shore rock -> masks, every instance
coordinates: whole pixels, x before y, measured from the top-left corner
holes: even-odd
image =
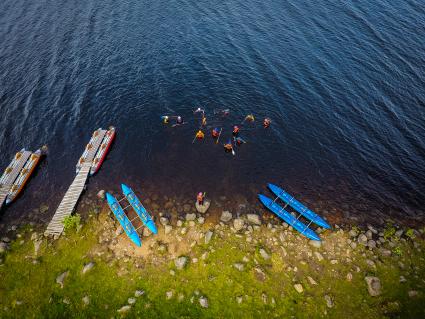
[[[82,272],[84,274],[91,270],[94,267],[95,263],[93,262],[91,262],[85,265],[84,266]]]
[[[89,296],[85,295],[87,296],[84,296],[82,299],[82,303],[83,301],[84,306],[88,306],[90,304],[90,300]]]
[[[233,221],[233,226],[237,232],[238,231],[239,231],[244,228],[244,224],[245,224],[243,219],[238,218]]]
[[[260,226],[262,223],[259,216],[256,214],[247,214],[247,220],[252,224]]]
[[[139,297],[143,295],[144,295],[145,292],[142,290],[136,290],[134,294],[134,296],[138,298]]]
[[[183,269],[186,265],[188,261],[188,258],[184,256],[179,256],[181,257],[176,258],[174,262],[177,269],[179,270]]]
[[[118,310],[116,311],[121,314],[122,314],[126,313],[131,310],[131,306],[129,305],[127,305],[122,307]]]
[[[366,245],[368,240],[367,236],[364,234],[360,234],[358,237],[358,243],[364,245]]]
[[[244,264],[240,263],[236,263],[232,265],[235,266],[233,267],[240,271],[243,271],[244,269]]]
[[[129,297],[127,301],[129,305],[132,305],[136,303],[136,299],[133,297]]]
[[[60,285],[62,289],[64,286],[64,281],[67,276],[68,276],[69,272],[70,271],[65,271],[56,278],[56,283]]]
[[[266,280],[266,275],[262,269],[257,267],[255,268],[254,269],[254,274],[257,280],[261,281],[262,282]]]
[[[208,308],[209,307],[208,300],[206,297],[202,296],[201,298],[200,296],[199,302],[201,306],[201,307],[206,308]]]
[[[4,253],[8,248],[8,247],[7,243],[3,242],[0,242],[0,253]]]
[[[298,284],[294,284],[294,286],[295,290],[299,293],[303,293],[303,286],[301,284],[297,283]]]
[[[205,244],[209,244],[210,240],[211,241],[213,234],[214,233],[210,230],[208,230],[205,235]]]
[[[166,235],[170,233],[171,233],[172,229],[173,229],[171,225],[165,225],[164,227],[164,231]]]
[[[169,222],[168,218],[164,217],[160,217],[160,223],[164,226],[165,226],[169,224]]]
[[[228,222],[233,218],[232,213],[231,213],[228,211],[223,211],[220,218],[220,221],[227,223]]]
[[[206,211],[209,209],[210,205],[210,201],[205,200],[203,205],[199,205],[197,201],[195,204],[196,209],[199,213],[203,214],[207,212]]]
[[[371,276],[364,277],[367,284],[369,294],[372,296],[379,296],[381,293],[381,284],[379,278]]]
[[[186,221],[194,221],[196,218],[196,214],[194,213],[193,213],[186,214],[186,218],[185,216]]]
[[[269,260],[270,258],[270,256],[262,247],[259,251],[259,252],[261,256],[264,260]]]
[[[174,291],[167,291],[166,294],[166,299],[168,300],[172,298],[174,293],[172,292]]]
[[[314,240],[310,240],[309,243],[309,245],[315,248],[320,248],[322,244],[321,241]]]
[[[334,305],[333,298],[331,296],[327,295],[324,296],[326,297],[324,297],[328,308],[332,308]]]

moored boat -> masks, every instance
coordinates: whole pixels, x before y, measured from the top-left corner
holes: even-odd
[[[91,176],[97,173],[103,163],[115,137],[116,132],[114,127],[110,127],[108,131],[106,133],[103,139],[98,151],[95,156],[93,160],[92,165],[90,172]]]
[[[0,178],[0,185],[5,184],[6,184],[14,168],[18,165],[19,161],[24,153],[25,152],[25,148],[24,148],[17,152],[9,165],[5,170],[1,177]]]
[[[100,128],[95,131],[94,132],[91,137],[88,144],[87,144],[85,149],[78,162],[76,166],[76,173],[78,174],[79,171],[84,163],[89,160],[89,161],[92,159],[88,159],[90,152],[90,150],[91,152],[94,146],[95,148],[96,140],[101,137],[100,136],[102,133],[102,129]]]
[[[13,202],[23,189],[33,172],[37,166],[43,154],[41,149],[38,149],[36,152],[32,153],[17,177],[13,183],[11,188],[7,196],[6,200],[6,204]]]

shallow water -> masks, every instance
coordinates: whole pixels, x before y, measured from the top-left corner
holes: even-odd
[[[100,173],[90,180],[89,191],[101,189],[118,190],[120,181],[126,182],[140,194],[144,193],[194,198],[196,191],[205,190],[212,199],[225,194],[231,201],[236,194],[255,204],[258,190],[270,194],[264,187],[268,181],[278,184],[324,214],[366,218],[389,215],[401,219],[414,216],[424,216],[425,190],[425,40],[425,10],[421,0],[397,1],[331,1],[304,0],[276,1],[234,0],[217,3],[210,1],[63,1],[2,0],[0,4],[0,167],[5,167],[15,152],[23,147],[34,150],[43,144],[49,145],[49,154],[19,200],[1,214],[2,221],[24,216],[44,202],[52,208],[41,220],[48,220],[73,178],[75,165],[94,129],[114,125],[119,135]],[[242,135],[248,142],[233,156],[224,153],[222,147],[208,139],[201,143],[191,143],[199,122],[191,113],[199,104],[206,109],[209,122],[225,128],[222,141],[230,136],[230,127],[251,112],[260,120],[268,115],[273,121],[271,129],[263,130],[258,120],[253,126],[243,126]],[[162,114],[182,115],[189,124],[173,129],[162,125],[159,118]],[[213,118],[213,109],[231,108],[231,116],[226,119]]]

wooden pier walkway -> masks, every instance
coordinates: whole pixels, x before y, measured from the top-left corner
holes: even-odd
[[[20,157],[17,163],[13,166],[12,170],[9,174],[5,180],[0,183],[0,209],[3,205],[4,201],[5,201],[8,194],[11,189],[14,182],[32,153],[31,151],[26,151],[22,152]]]
[[[57,209],[44,234],[46,235],[59,236],[63,232],[64,228],[63,222],[66,217],[71,215],[84,189],[92,164],[92,162],[96,154],[107,131],[105,130],[100,130],[92,144],[92,145],[77,175],[62,200]]]

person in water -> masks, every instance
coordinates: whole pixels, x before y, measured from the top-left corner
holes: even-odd
[[[233,146],[231,142],[231,140],[229,140],[225,145],[224,143],[224,148],[226,153],[232,152],[233,148]]]
[[[240,146],[245,143],[246,143],[241,137],[237,137],[234,139],[236,144],[239,146]]]
[[[233,136],[237,137],[239,134],[240,129],[239,127],[235,125],[233,128],[233,133],[232,131]]]
[[[255,121],[255,119],[253,115],[254,114],[248,114],[245,119],[246,121],[253,122]]]
[[[201,113],[202,113],[203,117],[204,116],[205,110],[200,108],[199,106],[194,112],[194,114]]]
[[[197,203],[202,206],[204,203],[205,193],[199,192],[197,196]]]
[[[214,128],[211,133],[211,134],[214,139],[218,138],[218,137],[220,133],[218,128]]]
[[[176,124],[180,125],[183,124],[183,120],[181,116],[177,116],[176,120]]]
[[[265,118],[263,122],[263,124],[264,128],[268,128],[270,126],[271,122],[272,121],[268,118]]]
[[[204,137],[204,133],[200,130],[196,133],[196,137],[198,140],[202,140]]]

